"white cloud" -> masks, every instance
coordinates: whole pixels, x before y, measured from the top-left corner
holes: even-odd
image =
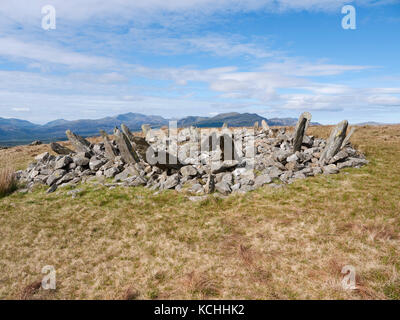
[[[60,64],[68,67],[79,68],[102,68],[111,67],[115,63],[110,59],[102,57],[91,56],[71,51],[61,48],[54,47],[44,43],[32,43],[26,42],[13,38],[0,38],[0,55],[8,58],[12,60],[23,60],[43,62],[53,64]],[[35,67],[42,66],[39,64],[31,63],[30,66]]]
[[[115,22],[134,18],[136,19],[145,20],[157,14],[161,19],[164,13],[171,13],[195,15],[208,15],[216,13],[225,13],[246,12],[259,10],[276,11],[301,10],[308,10],[329,11],[334,10],[349,2],[345,0],[217,0],[171,0],[167,1],[163,0],[116,0],[112,1],[106,0],[87,0],[83,1],[79,0],[52,0],[51,3],[57,10],[57,16],[64,20],[84,21],[92,18],[96,19],[115,18]],[[49,4],[48,0],[16,0],[12,1],[3,1],[0,9],[0,13],[12,20],[19,22],[37,21],[40,16],[40,9],[45,5]],[[374,0],[358,0],[350,2],[356,5],[362,6],[367,5],[378,5],[390,3],[394,3],[395,0],[376,1]]]
[[[265,64],[263,67],[266,71],[277,72],[287,75],[296,76],[325,76],[338,75],[350,71],[360,71],[373,68],[372,66],[348,65],[344,65],[330,64],[322,62],[310,63],[291,58],[292,59],[287,58],[282,62],[273,62]]]
[[[29,112],[30,110],[30,108],[12,108],[12,111],[19,112]]]

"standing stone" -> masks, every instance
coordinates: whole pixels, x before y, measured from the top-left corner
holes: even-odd
[[[76,134],[75,134],[69,130],[68,131],[67,129],[66,134],[69,140],[74,147],[76,152],[85,152],[92,153],[92,151],[90,147],[91,143],[82,137]]]
[[[307,120],[305,127],[304,133],[306,133],[307,130],[311,121],[312,117],[311,113],[307,112],[303,112],[300,116],[299,120],[296,125],[295,131],[296,133],[297,127],[298,127],[300,123],[300,119],[306,118]]]
[[[143,138],[136,139],[136,138],[130,130],[124,123],[123,125],[122,123],[121,128],[123,132],[127,137],[131,143],[132,147],[134,151],[140,154],[140,150],[139,152],[140,147],[138,148],[137,146],[137,142],[141,143],[142,139]],[[147,145],[146,152],[148,147]],[[143,159],[145,159],[144,157]]]
[[[130,142],[127,136],[117,128],[115,128],[114,133],[116,143],[120,152],[120,154],[122,158],[125,162],[126,163],[130,164],[131,163],[136,163],[140,161],[138,156],[135,151],[134,151]]]
[[[215,176],[211,174],[209,174],[205,187],[204,186],[205,193],[210,194],[214,192],[215,190]]]
[[[265,120],[262,120],[261,122],[262,128],[264,132],[269,132],[270,128]]]
[[[257,120],[254,124],[254,129],[256,132],[259,128],[259,124]]]
[[[106,132],[103,130],[100,131],[100,132],[103,138],[105,151],[106,158],[110,160],[114,160],[117,155],[117,153],[110,141],[108,136]]]
[[[227,123],[223,123],[222,129],[227,129],[228,128],[228,124]]]
[[[146,136],[149,131],[151,130],[151,126],[148,124],[144,124],[141,126],[143,134]]]
[[[357,127],[352,127],[350,131],[347,135],[342,144],[341,148],[344,148],[346,146],[354,132],[355,132],[356,128]]]
[[[68,155],[74,153],[72,150],[57,143],[53,142],[50,145],[51,149],[56,153],[62,155]]]
[[[304,136],[306,130],[307,124],[310,120],[311,116],[308,112],[304,112],[306,113],[301,114],[295,128],[294,135],[293,146],[293,150],[294,152],[301,151],[301,146],[303,142]]]
[[[327,142],[327,144],[321,155],[320,159],[320,163],[323,163],[328,162],[337,154],[341,147],[346,136],[346,134],[348,126],[348,122],[349,121],[345,120],[341,122],[332,130],[332,131],[330,136]]]
[[[134,138],[133,140],[134,135],[133,134],[130,130],[125,124],[121,124],[121,127],[122,131],[128,138],[131,142],[134,142]]]

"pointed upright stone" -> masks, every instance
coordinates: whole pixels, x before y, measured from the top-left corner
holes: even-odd
[[[349,121],[345,120],[341,122],[332,130],[332,131],[325,148],[322,153],[320,159],[320,163],[326,163],[330,161],[338,152],[340,150],[345,139],[348,126],[348,122]]]
[[[215,190],[215,177],[214,175],[210,173],[208,176],[208,178],[205,187],[204,186],[205,193],[210,194],[214,192]]]
[[[352,127],[343,142],[341,148],[344,148],[346,146],[354,132],[355,132],[356,128],[357,127]]]
[[[111,143],[107,134],[104,130],[101,130],[100,132],[103,138],[104,146],[105,150],[105,154],[108,160],[114,160],[117,155],[117,153],[115,149]]]
[[[151,130],[151,126],[148,124],[144,124],[141,126],[143,134],[146,136],[149,131]]]
[[[123,133],[127,136],[130,141],[133,142],[134,140],[133,138],[134,136],[132,132],[130,130],[125,124],[121,124],[121,128]]]
[[[300,124],[301,121],[304,117],[307,121],[306,122],[304,133],[306,133],[307,130],[311,121],[312,117],[311,113],[307,112],[303,112],[300,116],[295,128],[295,133],[297,129]]]
[[[294,152],[301,151],[301,148],[306,130],[311,119],[311,114],[307,112],[305,112],[301,114],[295,127],[293,143],[293,150]]]
[[[115,140],[121,155],[122,159],[127,163],[136,163],[140,161],[138,156],[135,151],[134,151],[130,142],[127,136],[117,128],[114,131]]]
[[[85,139],[82,137],[76,134],[75,134],[69,130],[67,130],[66,133],[67,137],[71,143],[74,147],[76,152],[87,152],[91,154],[92,154],[91,146],[90,142]]]
[[[259,123],[257,120],[254,124],[254,129],[256,132],[259,128]]]
[[[264,132],[269,132],[270,128],[266,121],[264,120],[262,120],[261,123],[262,128]]]
[[[227,129],[228,128],[228,124],[227,123],[223,123],[222,129]]]
[[[146,158],[147,158],[146,154],[148,149],[151,148],[150,144],[147,142],[145,138],[137,136],[134,135],[126,125],[122,124],[121,128],[124,134],[127,136],[131,143],[133,149],[146,163]]]

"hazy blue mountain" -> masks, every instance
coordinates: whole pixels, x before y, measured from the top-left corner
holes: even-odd
[[[99,129],[111,133],[115,127],[124,123],[133,131],[140,131],[142,124],[149,124],[154,128],[159,128],[168,124],[169,120],[159,116],[139,114],[140,113],[127,113],[112,117],[107,117],[99,119],[84,119],[71,121],[60,119],[49,122],[44,125],[37,125],[25,120],[0,118],[0,145],[11,146],[9,145],[27,144],[35,140],[40,140],[44,142],[66,140],[65,131],[69,129],[78,134],[84,136],[88,136],[99,135]],[[207,117],[191,116],[178,120],[178,127],[187,127],[193,125],[197,127],[220,127],[225,123],[232,127],[253,126],[257,120],[260,124],[263,119],[271,126],[292,126],[296,124],[297,119],[293,118],[289,118],[279,119],[280,118],[268,119],[264,118],[256,114],[235,112],[229,113],[219,114],[213,117]]]
[[[193,125],[197,127],[221,127],[225,123],[232,127],[253,126],[256,121],[258,121],[260,125],[262,120],[266,120],[268,123],[268,120],[256,114],[244,113],[242,114],[234,112],[230,113],[219,114],[213,117],[205,118],[207,117],[187,117],[182,119],[178,121],[178,127],[185,127]]]
[[[128,113],[112,117],[108,117],[94,120],[86,119],[71,121],[61,119],[49,122],[44,125],[38,125],[27,121],[15,119],[6,119],[0,118],[0,145],[12,145],[29,143],[35,140],[41,140],[45,142],[62,140],[66,140],[65,131],[69,129],[83,136],[98,135],[101,129],[111,133],[115,127],[125,123],[131,130],[136,131],[141,130],[141,124],[148,123],[155,129],[168,124],[168,120],[158,116],[151,116],[134,113]]]

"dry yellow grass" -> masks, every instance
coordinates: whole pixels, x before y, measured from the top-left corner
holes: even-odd
[[[192,299],[196,298],[215,299],[400,299],[400,126],[360,127],[350,140],[366,154],[371,164],[360,169],[347,169],[336,175],[314,177],[299,181],[282,189],[263,188],[244,195],[231,196],[226,199],[211,198],[197,203],[190,202],[184,195],[169,191],[156,195],[144,188],[118,188],[110,190],[95,184],[82,185],[78,198],[72,199],[64,188],[48,196],[42,188],[27,194],[15,193],[0,200],[0,299]],[[0,151],[0,167],[6,166],[3,160],[11,154],[16,165],[26,165],[35,155],[47,150],[48,146],[21,147]],[[42,277],[41,270],[44,265],[53,265],[57,272],[57,290],[50,292],[38,288],[37,283]],[[344,290],[341,285],[342,277],[341,270],[344,265],[355,266],[357,290]],[[311,127],[310,131],[315,135],[328,137],[330,127]]]
[[[17,182],[15,176],[15,170],[11,167],[0,168],[0,197],[6,196],[7,195],[15,190],[17,186]]]

